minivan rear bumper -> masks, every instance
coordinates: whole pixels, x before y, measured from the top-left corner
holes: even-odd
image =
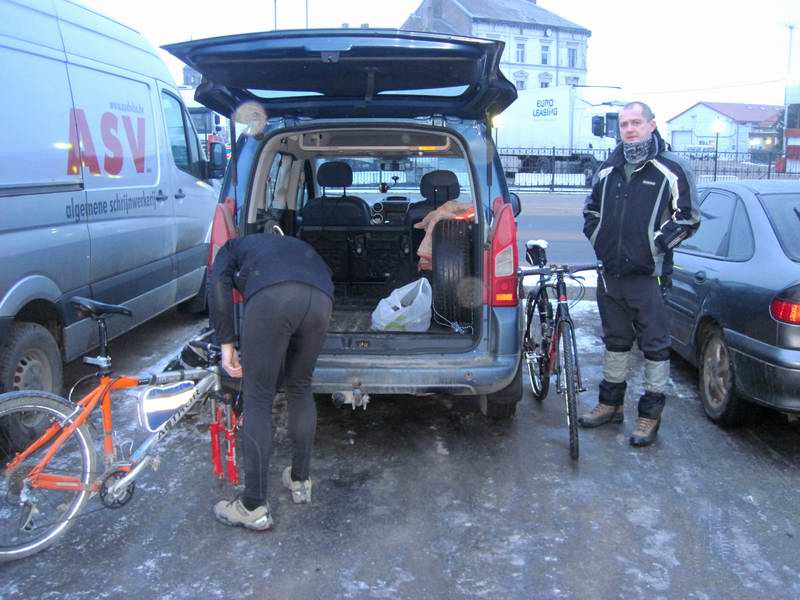
[[[314,372],[312,388],[316,394],[358,389],[369,394],[400,394],[423,395],[429,394],[480,395],[496,392],[506,387],[514,378],[519,364],[520,354],[501,355],[493,356],[487,354],[481,357],[470,354],[462,355],[371,356],[367,361],[364,356],[320,356]]]
[[[795,350],[776,347],[753,339],[736,332],[726,329],[725,334],[733,354],[737,383],[743,395],[758,403],[787,412],[800,412],[800,350]]]

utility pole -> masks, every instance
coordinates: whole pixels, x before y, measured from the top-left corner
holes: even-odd
[[[274,0],[274,30],[277,30],[277,0]]]
[[[787,23],[786,25],[789,30],[789,37],[788,56],[787,73],[789,77],[791,77],[792,71],[792,63],[793,41],[793,35],[794,29],[798,26],[794,23]]]
[[[308,0],[305,0],[305,26],[307,30],[309,28],[309,24],[308,15],[309,17],[308,8]]]

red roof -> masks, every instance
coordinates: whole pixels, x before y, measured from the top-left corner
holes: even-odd
[[[779,105],[772,105],[714,102],[698,102],[687,110],[683,111],[667,121],[670,122],[699,105],[703,105],[739,123],[758,123],[766,126],[773,125],[777,122],[784,107]]]

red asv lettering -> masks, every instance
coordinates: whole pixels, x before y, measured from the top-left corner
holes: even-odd
[[[102,115],[101,122],[101,134],[107,153],[104,159],[104,168],[106,172],[112,175],[117,175],[121,172],[123,165],[123,152],[122,145],[116,135],[118,120],[113,113],[107,112]]]
[[[83,141],[83,164],[92,174],[99,175],[101,171],[93,140],[84,109],[77,108],[70,111],[69,131],[68,174],[76,174],[80,172],[81,160],[80,141]],[[112,175],[118,175],[122,170],[124,159],[124,151],[119,136],[119,119],[114,113],[106,112],[100,118],[101,135],[106,152],[103,162],[104,171]],[[136,172],[143,173],[145,165],[146,131],[144,117],[136,117],[136,132],[130,115],[123,115],[122,119]]]

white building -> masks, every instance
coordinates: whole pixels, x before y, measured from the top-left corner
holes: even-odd
[[[585,84],[587,68],[587,41],[592,32],[538,6],[534,0],[423,0],[418,8],[400,28],[404,30],[423,31],[495,39],[505,42],[505,48],[500,65],[501,71],[519,89],[565,85]]]
[[[710,102],[699,102],[667,121],[670,133],[670,140],[673,150],[686,151],[691,146],[707,146],[713,151],[717,140],[715,129],[719,131],[718,148],[719,152],[746,152],[752,150],[769,150],[776,145],[779,120],[783,110],[782,106],[768,105]]]

